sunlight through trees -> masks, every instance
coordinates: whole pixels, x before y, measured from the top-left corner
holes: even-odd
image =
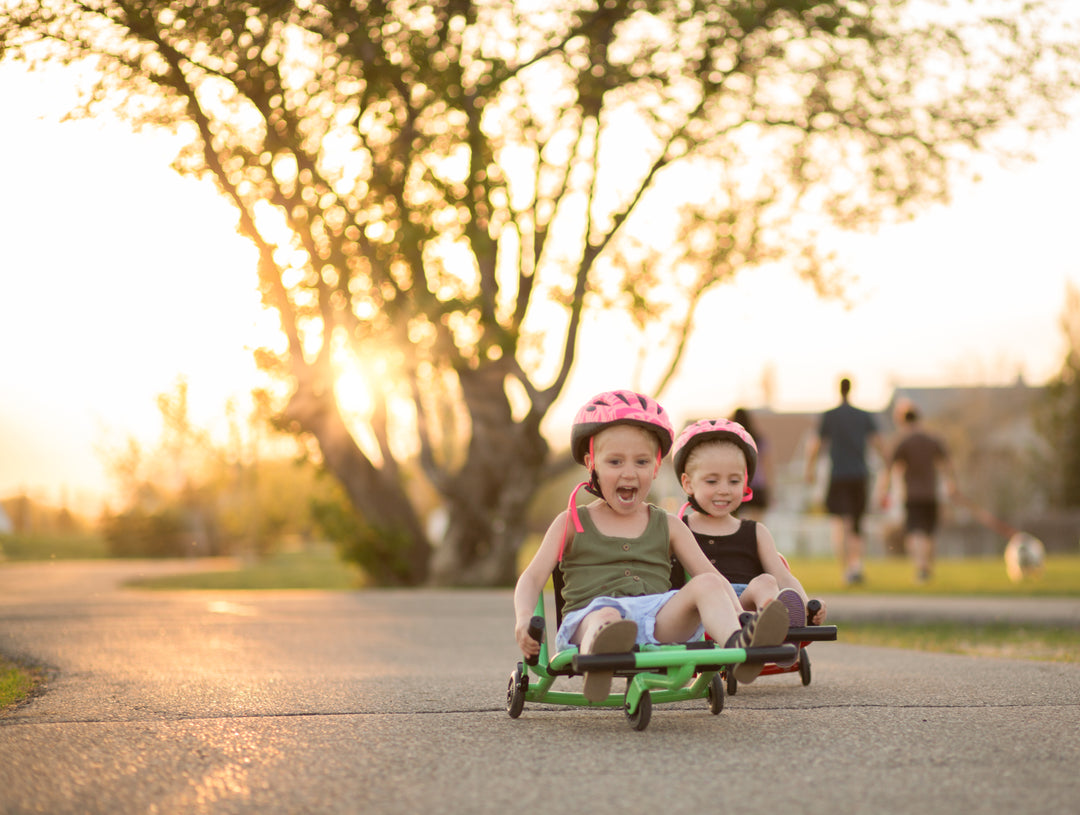
[[[211,178],[236,211],[239,230],[257,249],[262,298],[280,316],[281,342],[257,355],[281,387],[270,395],[280,427],[310,439],[357,511],[365,541],[392,542],[396,554],[371,576],[384,584],[512,582],[529,502],[552,460],[539,426],[563,390],[576,357],[582,322],[610,308],[631,314],[636,333],[588,353],[642,355],[646,386],[659,395],[678,366],[702,296],[738,271],[783,261],[829,294],[843,282],[814,239],[827,224],[852,229],[911,214],[947,196],[953,169],[976,151],[1024,150],[997,137],[1005,126],[1036,131],[1061,124],[1080,71],[1076,23],[1057,2],[912,2],[647,0],[318,2],[108,1],[33,0],[0,6],[0,54],[5,59],[77,64],[85,81],[77,115],[117,114],[137,127],[170,128],[185,138],[174,165],[182,173]],[[429,541],[424,520],[437,503],[450,512],[444,537]],[[347,392],[364,402],[343,406]]]

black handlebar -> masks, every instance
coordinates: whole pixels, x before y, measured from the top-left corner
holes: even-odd
[[[543,642],[545,631],[545,619],[537,614],[531,618],[527,633],[534,640],[539,643]],[[539,656],[530,656],[526,658],[526,663],[530,665],[537,665],[540,657]]]

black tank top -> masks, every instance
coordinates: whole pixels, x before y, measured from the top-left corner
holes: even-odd
[[[756,529],[757,522],[752,520],[742,520],[738,529],[731,535],[709,535],[693,532],[695,539],[706,556],[719,572],[732,583],[747,583],[765,571],[758,554]],[[684,568],[673,555],[672,560],[672,588],[680,588],[686,584],[686,574]]]

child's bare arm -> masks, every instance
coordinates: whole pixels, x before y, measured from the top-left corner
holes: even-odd
[[[515,638],[523,654],[527,656],[534,656],[539,653],[540,644],[528,635],[528,627],[541,593],[558,561],[559,552],[565,529],[567,533],[567,544],[572,539],[574,531],[572,525],[567,529],[565,510],[553,522],[548,529],[539,548],[529,564],[519,577],[514,591]]]
[[[808,596],[800,582],[791,571],[777,549],[773,537],[767,528],[763,524],[757,523],[757,542],[759,558],[765,570],[775,578],[779,587],[793,589],[801,595],[805,604],[809,600]],[[826,613],[823,602],[822,609],[815,617],[811,624],[820,624],[824,621]]]
[[[775,578],[780,588],[793,588],[806,598],[805,592],[799,581],[792,573],[776,547],[774,539],[768,529],[762,524],[758,522],[756,531],[757,537],[757,546],[759,559],[766,572]]]

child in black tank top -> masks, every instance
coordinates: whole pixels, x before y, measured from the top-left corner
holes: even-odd
[[[756,461],[756,448],[752,438],[741,425],[723,419],[698,421],[686,428],[675,442],[673,453],[676,472],[688,497],[688,504],[680,514],[708,559],[731,583],[746,611],[758,611],[777,599],[787,607],[791,626],[822,625],[827,614],[825,605],[808,621],[806,612],[807,594],[776,548],[772,535],[763,524],[751,520],[740,521],[734,514],[749,494],[748,486]],[[685,578],[682,565],[673,557],[672,584],[677,587]]]

